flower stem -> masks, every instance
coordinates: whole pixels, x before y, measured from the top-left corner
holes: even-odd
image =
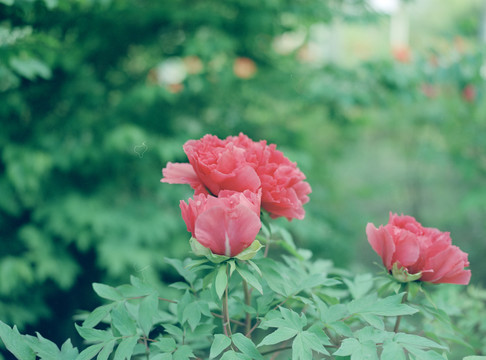
[[[400,324],[402,316],[403,315],[398,315],[400,316],[397,316],[394,328],[393,332],[398,333],[398,331]],[[405,293],[402,299],[402,304],[406,302],[408,297],[408,293],[409,287],[408,282],[405,288]]]
[[[247,306],[251,306],[251,294],[248,287],[246,280],[243,280],[242,285],[243,283],[244,297],[245,303]],[[251,317],[249,312],[247,310],[246,314],[245,323],[245,333],[249,333],[251,328]]]
[[[229,315],[228,302],[228,290],[229,278],[224,293],[222,305],[223,307],[223,324],[224,332],[226,336],[231,337],[232,335],[231,327],[231,323]],[[228,277],[228,265],[226,265],[226,271]]]

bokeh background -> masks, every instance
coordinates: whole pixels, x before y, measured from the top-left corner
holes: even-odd
[[[377,271],[378,258],[368,245],[364,230],[367,223],[386,224],[390,211],[415,216],[423,225],[451,232],[454,243],[469,253],[474,284],[486,284],[486,83],[486,1],[476,0],[365,1],[361,0],[165,0],[0,0],[0,319],[27,332],[38,330],[46,337],[59,342],[75,336],[72,320],[78,309],[92,309],[99,304],[91,289],[91,282],[127,283],[131,274],[162,285],[175,276],[163,257],[183,258],[189,255],[188,234],[179,212],[179,200],[192,196],[188,186],[160,184],[161,170],[168,161],[187,161],[181,145],[209,133],[223,137],[243,132],[255,140],[267,139],[300,165],[313,189],[304,221],[278,221],[292,233],[298,247],[311,249],[315,257],[330,259],[338,266],[356,271]]]

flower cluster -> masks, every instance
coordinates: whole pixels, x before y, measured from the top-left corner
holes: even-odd
[[[261,227],[260,216],[260,208],[269,212],[272,218],[285,217],[290,221],[294,218],[303,220],[305,213],[303,206],[309,200],[308,195],[311,191],[311,187],[305,180],[304,174],[272,144],[268,145],[264,140],[256,142],[240,132],[239,136],[229,136],[224,140],[212,135],[206,135],[200,140],[188,140],[183,147],[190,163],[168,163],[164,169],[162,182],[173,184],[189,184],[195,191],[194,199],[190,199],[187,203],[181,200],[182,215],[188,230],[197,241],[215,254],[229,256],[236,256],[251,245]]]
[[[389,224],[377,228],[369,222],[366,228],[368,240],[373,249],[382,259],[384,266],[400,281],[405,282],[417,280],[433,283],[469,284],[472,271],[463,269],[469,266],[468,255],[452,244],[449,232],[442,232],[437,229],[424,227],[411,216],[400,216],[390,213]]]

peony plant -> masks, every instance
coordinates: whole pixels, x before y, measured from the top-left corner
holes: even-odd
[[[152,360],[221,359],[277,359],[424,360],[453,359],[456,353],[449,348],[452,339],[463,346],[464,360],[486,360],[480,353],[485,349],[479,345],[467,343],[467,337],[452,323],[447,302],[443,310],[435,304],[438,284],[445,283],[468,285],[471,275],[466,254],[451,244],[450,233],[424,227],[412,217],[390,213],[389,224],[377,228],[371,223],[365,228],[369,243],[382,260],[384,268],[381,274],[354,274],[334,266],[330,260],[312,258],[310,252],[296,247],[289,233],[271,222],[273,218],[302,219],[305,215],[304,204],[308,202],[311,189],[303,173],[273,145],[263,141],[255,142],[242,133],[222,140],[211,134],[184,144],[189,163],[168,163],[164,169],[162,182],[172,184],[189,184],[194,190],[194,197],[180,202],[182,218],[191,236],[189,242],[195,259],[164,259],[180,274],[180,280],[164,288],[132,276],[130,283],[115,288],[104,284],[93,284],[93,289],[106,303],[81,317],[75,327],[85,343],[78,348],[68,340],[60,347],[41,336],[21,335],[16,328],[0,322],[0,337],[10,353],[18,359],[107,360],[143,359]],[[269,251],[279,246],[278,256]],[[443,334],[427,330],[444,329]]]

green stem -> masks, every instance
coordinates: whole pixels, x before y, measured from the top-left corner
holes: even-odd
[[[226,336],[231,337],[232,335],[231,327],[231,323],[229,315],[228,302],[228,290],[229,278],[225,288],[223,299],[223,324],[224,332]],[[228,277],[228,271],[228,265],[226,265],[226,271]]]
[[[243,280],[242,285],[243,283],[244,297],[245,303],[247,306],[251,306],[251,294],[248,287],[246,280]],[[245,323],[245,333],[249,334],[251,327],[251,316],[249,312],[247,310],[246,314]]]
[[[400,324],[402,316],[403,315],[398,315],[395,324],[393,332],[398,333],[398,331]],[[408,298],[409,283],[408,285],[408,282],[405,288],[405,293],[402,299],[402,304],[406,302]]]

